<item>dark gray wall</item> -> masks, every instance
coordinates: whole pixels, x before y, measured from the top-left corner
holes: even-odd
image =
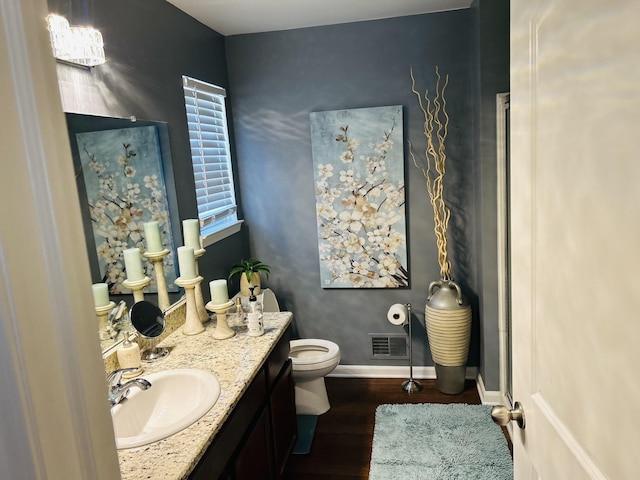
[[[229,89],[227,72],[224,37],[190,17],[164,0],[119,0],[99,1],[77,0],[49,0],[49,11],[63,15],[73,24],[89,24],[100,30],[104,39],[107,62],[91,70],[91,80],[115,116],[135,116],[140,119],[166,122],[168,127],[179,218],[171,218],[181,234],[181,219],[197,217],[195,191],[183,95],[181,75],[185,74]],[[247,255],[248,244],[243,232],[207,248],[207,252],[199,262],[200,271],[207,281],[226,276],[232,263]],[[176,246],[182,245],[182,236],[175,238]],[[82,95],[84,85],[79,85],[77,95]],[[208,288],[203,288],[203,294],[208,297]]]
[[[384,317],[390,303],[411,302],[415,313],[415,364],[432,365],[422,329],[427,284],[438,277],[432,214],[421,176],[405,153],[410,288],[401,290],[324,290],[320,287],[309,122],[309,112],[397,104],[404,105],[405,137],[422,146],[421,117],[409,88],[408,67],[413,64],[420,87],[434,88],[434,66],[451,75],[448,98],[452,124],[448,143],[449,157],[446,192],[453,209],[451,250],[455,277],[463,286],[474,307],[474,329],[470,364],[480,366],[488,390],[498,389],[497,278],[495,244],[495,93],[508,90],[508,0],[477,0],[469,10],[360,23],[224,38],[162,0],[129,1],[49,0],[50,11],[63,14],[73,23],[90,23],[103,32],[108,62],[91,73],[116,115],[168,122],[180,219],[195,217],[196,209],[180,78],[183,73],[223,86],[229,91],[232,146],[240,174],[235,180],[246,222],[242,232],[208,248],[200,266],[206,280],[225,276],[231,264],[251,253],[273,266],[273,274],[267,283],[276,290],[283,307],[294,311],[298,336],[318,336],[339,342],[347,364],[407,363],[371,361],[368,333],[398,332]]]
[[[478,40],[476,46],[478,66],[476,70],[478,88],[476,95],[478,107],[476,113],[478,128],[475,141],[480,167],[480,188],[476,191],[477,197],[475,215],[478,234],[476,238],[480,290],[479,301],[481,323],[480,334],[480,369],[486,389],[495,391],[499,390],[499,357],[500,349],[498,331],[498,281],[497,258],[497,180],[496,127],[496,94],[509,92],[509,0],[476,0],[472,7],[475,17]]]
[[[448,162],[445,193],[453,211],[450,236],[455,278],[461,283],[477,311],[477,289],[474,199],[480,173],[474,159],[474,99],[477,77],[474,70],[474,41],[472,10],[459,11],[296,30],[226,37],[240,187],[252,254],[273,267],[268,284],[276,292],[283,308],[294,312],[296,334],[302,337],[318,337],[333,340],[341,346],[343,364],[391,364],[399,362],[372,360],[369,333],[399,332],[386,319],[387,307],[396,302],[412,302],[416,321],[414,351],[416,365],[433,365],[422,328],[428,283],[439,278],[432,213],[421,172],[414,167],[405,151],[410,289],[322,289],[320,283],[313,172],[309,119],[309,112],[403,104],[405,137],[423,149],[422,117],[410,88],[409,68],[413,65],[420,88],[435,88],[434,66],[451,76],[447,96],[451,121],[447,144]],[[478,321],[476,317],[470,365],[478,365]]]

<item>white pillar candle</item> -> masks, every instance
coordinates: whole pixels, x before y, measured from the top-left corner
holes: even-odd
[[[196,268],[194,252],[194,247],[182,246],[177,248],[180,274],[180,278],[184,280],[192,279],[196,277]]]
[[[94,303],[95,307],[103,307],[109,304],[110,300],[109,299],[108,285],[105,283],[97,283],[92,285],[94,299]]]
[[[198,219],[187,219],[183,221],[183,229],[184,245],[188,247],[192,247],[196,251],[201,249],[200,236],[200,227]]]
[[[125,266],[127,279],[131,281],[136,281],[143,280],[145,276],[143,270],[140,252],[139,248],[130,248],[123,251]]]
[[[227,303],[229,300],[227,284],[227,281],[223,279],[215,280],[210,282],[210,286],[211,298],[212,303],[217,305]]]
[[[147,248],[147,252],[154,253],[159,252],[163,250],[163,246],[158,221],[153,221],[149,222],[145,222],[143,226]]]

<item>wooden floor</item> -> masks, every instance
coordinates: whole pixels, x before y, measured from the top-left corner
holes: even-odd
[[[310,455],[293,455],[289,461],[285,476],[285,480],[313,480],[317,479],[354,480],[367,480],[368,477],[376,407],[381,404],[390,403],[457,403],[480,404],[480,399],[474,381],[467,381],[464,392],[458,395],[445,395],[435,389],[435,380],[419,380],[424,388],[420,393],[408,394],[401,389],[403,379],[370,379],[338,378],[326,377],[326,383],[328,395],[332,406],[329,411],[319,417]]]

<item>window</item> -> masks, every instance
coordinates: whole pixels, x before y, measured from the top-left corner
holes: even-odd
[[[230,153],[225,105],[226,91],[222,88],[183,75],[183,85],[197,200],[199,221],[205,246],[238,231],[240,224],[238,220]]]

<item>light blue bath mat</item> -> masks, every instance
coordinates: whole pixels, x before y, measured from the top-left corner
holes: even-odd
[[[316,428],[318,416],[314,415],[297,415],[297,431],[298,437],[292,452],[294,454],[308,454],[310,451]]]
[[[376,412],[369,480],[513,480],[513,464],[506,440],[500,427],[492,421],[490,413],[491,407],[480,405],[454,404],[385,404],[378,407]]]

